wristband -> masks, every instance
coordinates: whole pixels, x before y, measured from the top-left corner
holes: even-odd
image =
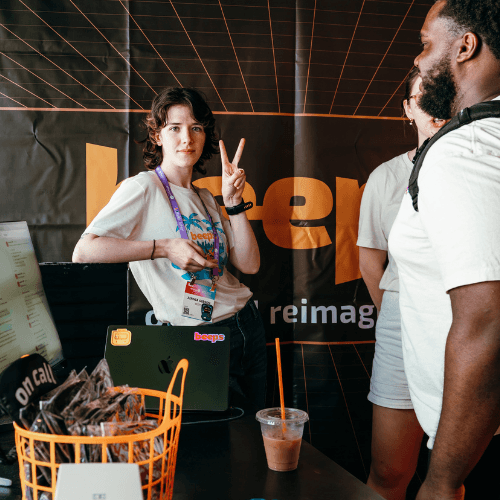
[[[225,207],[228,215],[235,215],[247,210],[248,210],[253,207],[253,202],[249,202],[245,203],[243,199],[242,200],[238,205],[231,207]]]
[[[153,240],[153,248],[151,254],[150,260],[155,260],[153,256],[155,251],[155,240]]]

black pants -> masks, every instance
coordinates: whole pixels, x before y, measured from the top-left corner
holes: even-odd
[[[213,324],[215,326],[224,326],[230,328],[230,359],[229,382],[229,399],[230,405],[240,407],[247,411],[257,411],[265,407],[267,357],[264,325],[260,314],[251,298],[243,308],[233,316]]]

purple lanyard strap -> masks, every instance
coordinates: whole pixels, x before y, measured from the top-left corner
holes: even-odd
[[[155,171],[163,185],[174,214],[180,234],[183,239],[189,239],[185,225],[183,221],[181,212],[177,202],[169,184],[168,180],[160,166],[157,166]],[[202,203],[211,226],[214,237],[214,258],[220,266],[219,257],[219,235],[206,206],[203,201],[196,188],[192,186]],[[219,276],[219,268],[211,269],[212,276]]]

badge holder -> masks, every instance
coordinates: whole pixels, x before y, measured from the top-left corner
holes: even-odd
[[[187,317],[205,322],[211,323],[216,293],[216,281],[214,276],[212,276],[212,287],[209,286],[195,283],[195,278],[193,274],[190,281],[186,284],[183,301],[183,311],[182,316]]]

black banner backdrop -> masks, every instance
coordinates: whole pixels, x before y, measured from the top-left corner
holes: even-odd
[[[269,342],[277,335],[284,340],[323,342],[356,342],[373,340],[375,312],[359,276],[355,244],[361,187],[377,164],[415,146],[416,139],[401,119],[402,84],[418,51],[418,32],[431,0],[414,1],[314,0],[189,1],[61,0],[3,0],[0,12],[0,167],[3,181],[0,186],[1,220],[28,220],[39,261],[68,262],[75,244],[93,215],[105,204],[120,181],[143,170],[140,148],[134,141],[145,136],[139,124],[155,93],[167,85],[193,86],[203,91],[216,115],[218,131],[231,155],[242,136],[248,140],[241,163],[247,173],[248,188],[244,199],[253,199],[255,207],[248,212],[261,249],[262,265],[258,275],[239,277],[252,289],[265,322]],[[158,323],[133,281],[130,292],[130,321],[134,323]],[[196,181],[217,193],[221,164],[217,156],[207,166],[207,177]]]

